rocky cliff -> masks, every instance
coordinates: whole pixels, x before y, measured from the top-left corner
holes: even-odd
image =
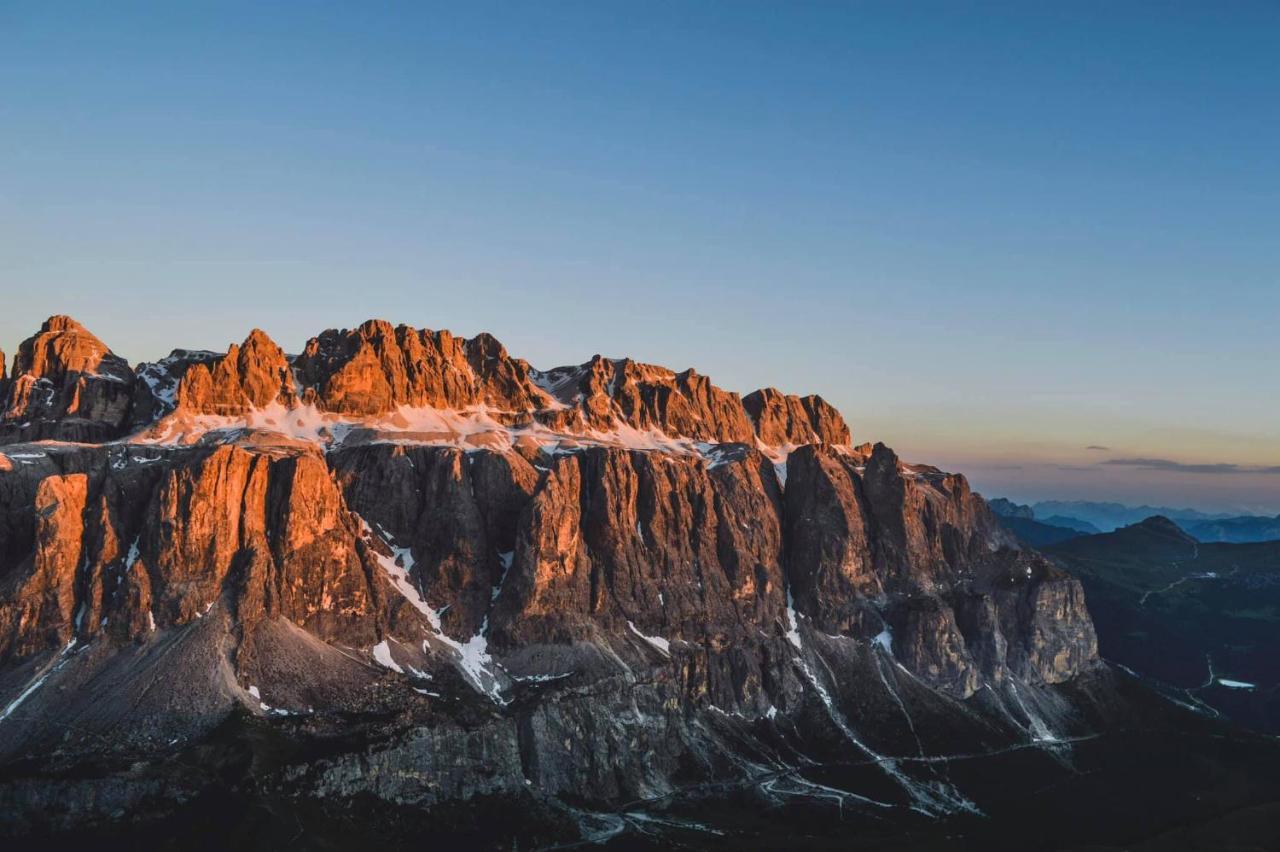
[[[176,802],[155,792],[155,774],[114,771],[204,743],[232,718],[251,718],[321,756],[291,758],[267,774],[289,796],[354,801],[360,796],[418,806],[501,795],[556,808],[589,834],[581,808],[603,810],[706,783],[749,784],[770,798],[814,789],[798,772],[831,759],[866,763],[876,777],[829,794],[851,807],[940,815],[981,808],[924,758],[936,752],[1058,742],[1087,729],[1086,716],[1061,689],[1098,668],[1094,635],[1078,583],[1007,535],[961,476],[902,461],[885,445],[853,447],[843,418],[822,400],[765,389],[740,398],[697,374],[596,357],[583,365],[538,372],[486,334],[470,339],[371,320],[353,331],[325,331],[291,358],[259,330],[224,354],[183,350],[133,371],[74,321],[55,317],[19,350],[8,395],[0,460],[0,760],[54,772],[89,761],[106,768],[72,817],[55,814],[28,777],[0,796],[21,797],[33,826],[112,819],[92,802],[128,800],[164,811]]]
[[[71,441],[100,441],[119,437],[128,421],[135,377],[127,362],[115,355],[98,339],[69,316],[55,316],[48,319],[37,334],[22,342],[14,358],[11,375],[7,381],[0,381],[0,441],[9,442],[47,438]],[[0,357],[0,373],[3,373],[3,361]]]

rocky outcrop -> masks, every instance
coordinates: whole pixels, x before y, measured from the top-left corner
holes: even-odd
[[[301,355],[291,358],[260,329],[224,353],[179,349],[157,362],[140,364],[136,373],[70,317],[52,317],[38,335],[24,344],[7,389],[0,387],[5,406],[0,443],[45,438],[97,441],[144,429],[169,434],[159,424],[174,418],[177,431],[197,439],[191,417],[210,414],[232,420],[259,414],[279,417],[307,405],[329,417],[412,430],[400,409],[479,414],[505,428],[538,425],[562,434],[627,445],[654,439],[762,445],[785,450],[810,443],[848,445],[850,431],[837,411],[818,396],[794,397],[768,387],[741,398],[691,369],[679,373],[657,366],[597,356],[585,364],[539,372],[512,355],[490,334],[460,339],[452,334],[371,320],[352,330],[331,329],[308,341]],[[217,428],[206,420],[198,429]]]
[[[7,651],[23,655],[66,645],[75,632],[77,570],[81,562],[85,528],[83,516],[87,497],[87,479],[83,473],[65,476],[51,476],[39,481],[32,508],[35,519],[34,549],[17,568],[3,574],[3,590],[0,594],[0,657]]]
[[[191,360],[182,374],[176,392],[176,405],[179,410],[195,413],[233,416],[277,404],[290,408],[297,404],[293,374],[284,352],[262,330],[254,329],[240,346],[232,344],[225,355],[209,360]]]
[[[607,359],[597,355],[588,363],[575,367],[561,367],[538,376],[540,385],[555,397],[562,407],[540,412],[539,419],[552,425],[608,431],[620,423],[637,430],[705,441],[754,444],[757,439],[768,445],[785,447],[817,442],[848,444],[851,436],[840,414],[819,397],[786,396],[771,388],[757,391],[744,398],[719,388],[692,369],[677,373],[665,368],[624,359]]]
[[[135,379],[126,361],[115,355],[97,338],[68,316],[55,316],[48,319],[37,334],[22,343],[14,359],[11,376],[5,387],[0,414],[0,443],[44,439],[79,441],[102,441],[120,436],[128,423]]]
[[[1001,682],[1008,674],[1054,683],[1064,680],[1063,672],[1077,672],[1096,656],[1096,640],[1078,583],[1033,554],[1016,550],[1012,539],[995,522],[981,499],[970,492],[964,478],[920,466],[904,466],[888,448],[878,444],[867,457],[811,445],[790,455],[786,495],[787,554],[796,609],[811,615],[819,629],[884,641],[911,672],[945,691],[967,698],[985,681]]]
[[[307,389],[305,398],[327,411],[356,415],[386,414],[399,406],[427,407],[460,409],[483,404],[507,412],[526,412],[542,407],[546,396],[531,383],[528,364],[510,357],[499,342],[486,333],[469,340],[455,337],[447,331],[420,330],[404,325],[394,327],[385,321],[371,320],[353,330],[329,330],[310,340],[296,362],[300,379]]]
[[[442,624],[447,634],[463,641],[479,632],[515,549],[517,523],[539,481],[539,473],[517,453],[465,452],[451,448],[376,444],[337,451],[328,457],[350,506],[394,544],[409,551],[411,578],[432,608],[443,611]]]
[[[766,444],[780,446],[820,443],[846,445],[851,441],[850,431],[837,410],[819,396],[813,395],[801,397],[785,394],[773,388],[764,388],[747,395],[743,400],[743,404],[754,425],[759,439]]]
[[[776,633],[785,606],[780,495],[772,465],[753,450],[737,461],[711,467],[699,459],[601,448],[559,457],[534,496],[518,531],[512,569],[498,599],[494,630],[501,643],[560,642],[589,638],[598,623],[614,628],[634,628],[643,634],[700,644],[732,644],[744,625],[758,625]]]
[[[6,514],[32,513],[36,521],[30,552],[0,568],[8,592],[0,603],[6,618],[0,629],[0,658],[54,649],[74,636],[83,642],[102,635],[118,641],[142,641],[153,631],[192,624],[220,601],[230,606],[243,630],[268,617],[283,616],[323,640],[369,645],[377,639],[383,618],[379,607],[388,590],[379,588],[374,562],[359,521],[349,510],[322,457],[313,452],[265,453],[226,444],[217,448],[186,451],[171,459],[132,457],[91,460],[84,472],[41,479],[29,506],[21,489],[10,493]],[[23,536],[17,529],[5,537],[10,560]]]
[[[715,387],[707,378],[690,369],[680,373],[626,359],[606,359],[598,356],[572,373],[576,379],[560,390],[560,396],[577,402],[587,427],[604,431],[612,429],[617,421],[642,431],[657,431],[673,436],[721,442],[751,442],[753,433],[738,395]]]

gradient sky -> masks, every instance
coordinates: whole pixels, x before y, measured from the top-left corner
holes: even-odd
[[[1105,499],[1280,512],[1280,472],[1251,470],[1280,462],[1280,7],[1277,3],[727,3],[55,4],[0,1],[0,346],[10,353],[51,312],[73,313],[130,361],[159,357],[176,345],[222,349],[257,324],[293,352],[316,331],[376,317],[468,334],[487,329],[539,367],[582,361],[596,352],[697,369],[735,391],[766,385],[822,394],[843,409],[859,440],[885,440],[907,457],[965,471],[990,496]]]

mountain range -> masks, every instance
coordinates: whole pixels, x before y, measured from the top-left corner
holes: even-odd
[[[1018,504],[1005,498],[995,498],[988,503],[1004,525],[1032,546],[1056,544],[1074,537],[1072,533],[1095,534],[1135,524],[1152,517],[1163,517],[1173,520],[1182,529],[1198,541],[1244,543],[1280,540],[1280,517],[1254,516],[1210,515],[1190,509],[1170,510],[1147,506],[1132,507],[1115,503],[1069,502],[1047,501],[1031,505]],[[1044,514],[1053,511],[1069,511],[1098,520],[1103,528],[1079,517],[1060,514]]]
[[[1052,516],[1043,520],[1037,519],[1033,507],[1015,503],[1005,498],[993,498],[988,504],[1002,525],[1026,545],[1037,548],[1063,542],[1084,534],[1099,533],[1098,529],[1087,522],[1060,516]]]
[[[1062,501],[1050,500],[1038,502],[1032,505],[1035,517],[1041,519],[1057,516],[1085,522],[1101,532],[1109,532],[1124,526],[1135,524],[1154,516],[1166,517],[1184,526],[1227,519],[1235,517],[1232,513],[1208,513],[1193,509],[1143,505],[1133,506],[1112,502],[1076,501]]]
[[[1193,537],[1202,542],[1248,543],[1280,540],[1280,517],[1242,516],[1190,523],[1181,521],[1180,526]]]
[[[1082,582],[1010,534],[962,476],[901,459],[885,444],[854,444],[842,415],[820,398],[762,389],[740,397],[697,373],[596,356],[577,365],[537,370],[485,333],[471,338],[379,321],[322,332],[290,356],[260,330],[222,352],[177,349],[160,361],[131,366],[74,319],[56,315],[20,346],[0,391],[0,832],[33,843],[94,842],[98,848],[327,848],[347,842],[407,849],[424,841],[495,849],[593,842],[634,848],[806,846],[1028,848],[1028,833],[1054,822],[1054,846],[1137,839],[1173,849],[1196,820],[1245,824],[1280,799],[1272,767],[1280,748],[1171,700],[1101,660]]]

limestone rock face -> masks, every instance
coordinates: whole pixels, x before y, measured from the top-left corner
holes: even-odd
[[[848,429],[838,412],[819,397],[786,396],[773,389],[758,390],[743,400],[735,393],[722,390],[692,369],[678,373],[659,366],[643,364],[627,359],[607,359],[598,356],[578,367],[561,367],[538,375],[539,382],[562,406],[539,413],[539,419],[549,424],[608,431],[617,422],[641,431],[657,431],[671,436],[718,442],[754,443],[757,438],[766,444],[780,446],[824,442],[846,444],[850,441]]]
[[[83,642],[105,634],[120,641],[145,639],[152,631],[192,624],[220,601],[231,608],[243,628],[273,616],[282,616],[322,639],[373,644],[379,631],[379,595],[364,532],[348,508],[322,457],[315,453],[267,453],[226,445],[182,452],[180,458],[131,464],[127,459],[104,465],[92,459],[67,460],[84,472],[41,478],[32,498],[18,487],[5,494],[7,514],[33,513],[36,522],[30,553],[15,560],[24,536],[18,525],[6,537],[6,563],[0,573],[9,590],[0,605],[5,627],[0,628],[0,657],[54,648],[76,635]],[[79,612],[73,629],[71,612]]]
[[[326,411],[363,415],[385,414],[400,406],[427,406],[460,409],[483,404],[514,413],[540,408],[546,396],[531,383],[527,363],[510,357],[503,346],[486,333],[469,340],[455,337],[447,331],[420,330],[404,325],[393,327],[385,321],[371,320],[354,330],[329,330],[309,341],[297,362],[299,375],[314,402]]]
[[[581,397],[580,404],[585,422],[592,428],[604,430],[611,428],[615,418],[636,429],[662,431],[670,435],[723,442],[751,442],[753,431],[737,394],[721,390],[691,369],[680,373],[626,359],[614,360],[596,357],[578,370],[575,398]]]
[[[939,688],[961,696],[971,695],[984,680],[1000,682],[1009,673],[1060,683],[1063,671],[1078,671],[1096,656],[1096,641],[1079,584],[1041,558],[1017,550],[961,476],[901,464],[891,450],[879,444],[867,455],[811,445],[792,452],[788,465],[785,518],[791,586],[798,611],[811,613],[819,629],[868,638],[883,633],[901,662],[915,674]]]
[[[755,425],[755,430],[761,441],[771,445],[800,445],[816,443],[847,445],[851,440],[850,432],[838,411],[819,396],[813,395],[801,397],[785,394],[773,388],[764,388],[747,395],[743,400],[743,405]]]
[[[191,362],[181,377],[176,394],[176,403],[180,410],[203,414],[236,415],[278,403],[290,408],[297,403],[292,372],[284,352],[262,330],[254,329],[240,346],[232,344],[225,355],[211,360]]]
[[[964,476],[943,473],[934,468],[903,465],[891,449],[877,443],[866,463],[863,479],[871,510],[883,532],[876,555],[883,575],[905,582],[927,586],[932,582],[942,582],[1000,547],[1014,548],[1016,542],[995,520],[983,501],[973,495]]]
[[[517,453],[464,452],[448,447],[405,447],[381,444],[346,449],[329,455],[329,461],[352,509],[396,546],[409,550],[409,574],[432,608],[443,611],[442,624],[447,634],[463,641],[479,632],[511,559],[515,544],[517,523],[539,481],[539,473]]]
[[[397,423],[402,408],[458,412],[481,411],[505,427],[541,426],[572,435],[607,435],[615,443],[651,436],[716,443],[762,444],[785,449],[812,443],[848,445],[850,432],[838,412],[818,396],[791,397],[769,387],[741,398],[691,369],[679,373],[657,366],[597,356],[585,364],[540,372],[510,354],[493,336],[482,333],[470,339],[373,319],[352,330],[328,330],[307,342],[302,354],[292,359],[260,329],[224,353],[177,349],[159,362],[139,364],[136,374],[83,327],[66,317],[52,317],[40,333],[23,344],[10,379],[0,380],[0,396],[5,403],[0,443],[46,438],[98,441],[149,428],[166,416],[214,415],[233,419],[279,406],[286,412],[307,405],[334,416]]]
[[[702,460],[601,448],[557,458],[520,522],[512,566],[499,593],[489,627],[496,647],[515,650],[527,645],[587,642],[603,630],[635,638],[661,657],[679,658],[686,700],[724,707],[749,706],[762,711],[769,703],[761,689],[771,669],[775,682],[783,679],[765,648],[782,645],[786,604],[780,493],[772,465],[756,451],[711,469]]]
[[[97,338],[68,316],[55,316],[48,319],[37,334],[22,343],[14,359],[11,376],[4,388],[3,405],[0,409],[0,443],[49,438],[58,440],[99,441],[119,437],[128,422],[135,378],[127,363],[113,353]]]
[[[788,458],[785,519],[793,593],[797,608],[812,613],[820,625],[834,632],[852,632],[870,636],[879,632],[881,620],[865,603],[884,591],[884,580],[876,571],[875,530],[857,461],[820,446],[805,446],[793,452]]]
[[[40,481],[34,498],[35,530],[34,550],[17,568],[3,576],[4,592],[0,602],[0,655],[8,648],[19,654],[30,654],[48,647],[65,645],[75,632],[75,585],[83,548],[84,527],[83,514],[87,497],[87,479],[82,473],[65,476],[50,476]]]
[[[630,620],[642,633],[699,641],[733,629],[742,622],[771,625],[780,620],[785,604],[782,558],[781,499],[772,468],[759,454],[712,469],[699,460],[604,448],[558,458],[533,500],[518,532],[512,569],[499,601],[495,630],[513,640],[584,635],[595,620],[624,625]]]

